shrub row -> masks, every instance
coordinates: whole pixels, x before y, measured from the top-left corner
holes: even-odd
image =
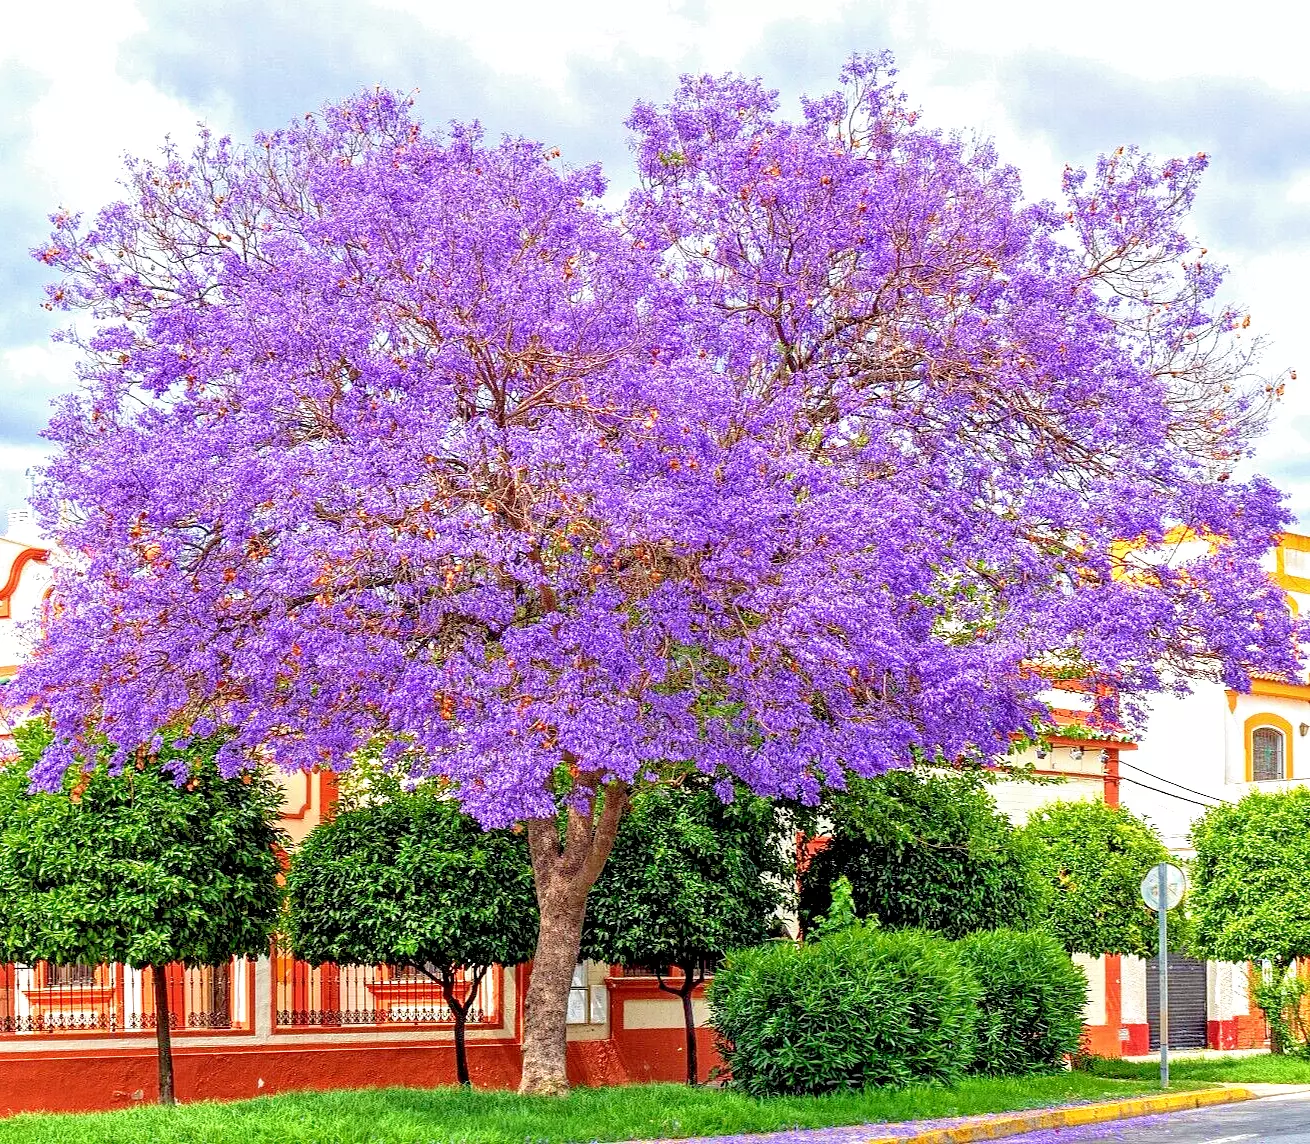
[[[955,1081],[965,1073],[1016,1075],[1055,1069],[1078,1047],[1087,985],[1083,973],[1054,940],[1045,934],[1003,930],[981,932],[955,943],[919,930],[880,931],[859,925],[805,945],[778,943],[734,952],[722,964],[708,990],[718,1046],[736,1086],[753,1095],[813,1094],[881,1085]]]

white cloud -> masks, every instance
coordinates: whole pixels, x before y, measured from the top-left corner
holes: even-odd
[[[370,17],[407,17],[417,37],[453,37],[479,66],[459,75],[492,76],[500,90],[467,93],[465,104],[540,113],[546,90],[557,107],[575,106],[592,95],[591,76],[599,83],[637,62],[641,76],[748,68],[751,60],[767,61],[766,81],[794,100],[799,82],[828,82],[849,50],[894,49],[909,96],[939,126],[969,128],[996,138],[1002,157],[1020,167],[1031,196],[1053,195],[1066,157],[1052,139],[1015,113],[1007,86],[1024,60],[1063,57],[1141,81],[1177,80],[1200,91],[1218,81],[1267,85],[1285,92],[1310,91],[1310,73],[1300,57],[1310,36],[1310,16],[1301,7],[1271,0],[1249,0],[1238,8],[1212,0],[1155,0],[1090,8],[1038,0],[663,0],[626,4],[605,0],[482,0],[321,0],[347,29],[367,30]],[[184,143],[204,115],[221,130],[239,123],[236,102],[246,93],[196,87],[192,100],[156,85],[149,73],[124,68],[122,49],[131,40],[135,52],[166,51],[135,0],[74,0],[61,4],[8,5],[0,48],[0,69],[26,69],[48,81],[29,108],[21,153],[0,156],[7,203],[22,195],[34,233],[5,237],[0,262],[20,261],[45,212],[59,203],[90,210],[114,197],[123,152],[153,153],[167,134]],[[1211,249],[1232,266],[1231,293],[1252,307],[1253,329],[1269,334],[1271,371],[1298,365],[1303,380],[1291,387],[1260,460],[1291,489],[1304,522],[1310,526],[1310,465],[1301,462],[1310,414],[1310,290],[1300,269],[1306,255],[1275,233],[1244,254]],[[0,419],[18,403],[68,387],[71,373],[67,355],[36,345],[0,346]],[[1310,211],[1310,172],[1284,184],[1262,183],[1231,170],[1224,173],[1225,210],[1241,209],[1241,195],[1276,196],[1284,209]],[[0,451],[0,510],[14,502],[24,469],[42,451],[36,441]],[[218,18],[205,48],[217,56],[254,36],[293,36],[296,17],[231,38]],[[298,58],[270,42],[259,78],[291,86],[297,77],[277,75],[278,61]],[[620,139],[625,107],[606,107],[603,119]],[[367,63],[371,74],[387,65],[374,36]],[[1217,198],[1213,181],[1209,200],[1203,187],[1198,227]],[[35,298],[0,298],[7,309],[35,306]],[[256,5],[243,18],[259,22]]]
[[[118,45],[145,26],[132,0],[91,3],[22,5],[6,18],[8,36],[0,43],[0,52],[50,80],[47,90],[30,111],[31,140],[25,158],[25,174],[51,189],[59,202],[76,207],[99,204],[113,197],[124,153],[153,153],[168,133],[182,141],[193,134],[197,113],[144,83],[126,81],[116,70]]]

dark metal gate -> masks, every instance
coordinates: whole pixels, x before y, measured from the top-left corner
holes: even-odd
[[[1177,954],[1169,954],[1169,1049],[1206,1048],[1207,1041],[1206,962]],[[1149,1030],[1149,1046],[1152,1051],[1159,1049],[1159,971],[1158,958],[1152,958],[1147,964],[1147,1015]]]

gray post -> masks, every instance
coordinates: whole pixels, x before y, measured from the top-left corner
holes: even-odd
[[[1169,1028],[1168,1000],[1167,875],[1168,867],[1166,863],[1160,863],[1157,868],[1159,902],[1158,909],[1159,1022],[1161,1087],[1167,1089],[1169,1085],[1169,1073],[1168,1050]]]

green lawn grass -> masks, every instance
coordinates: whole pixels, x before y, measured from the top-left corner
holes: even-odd
[[[1197,1083],[1273,1083],[1310,1084],[1310,1059],[1288,1056],[1276,1056],[1266,1053],[1248,1056],[1221,1056],[1202,1059],[1170,1059],[1170,1081]],[[1099,1059],[1092,1062],[1091,1071],[1097,1076],[1128,1079],[1146,1079],[1159,1076],[1159,1064],[1154,1062],[1141,1063]]]
[[[510,1092],[404,1088],[287,1094],[233,1103],[196,1103],[166,1109],[153,1106],[82,1115],[23,1115],[0,1120],[0,1144],[436,1144],[560,1144],[734,1134],[956,1116],[1116,1098],[1154,1090],[1153,1080],[1121,1079],[1079,1072],[1014,1079],[971,1078],[952,1088],[926,1086],[809,1098],[752,1099],[731,1091],[664,1085],[577,1089],[565,1099],[522,1098]]]

